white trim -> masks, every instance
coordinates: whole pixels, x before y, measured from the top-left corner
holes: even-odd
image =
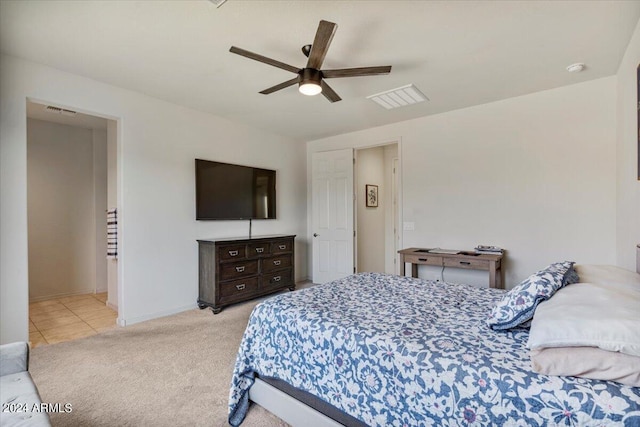
[[[298,426],[311,427],[342,427],[341,424],[285,393],[257,378],[249,391],[249,399],[283,420],[294,427]]]
[[[120,312],[117,321],[119,326],[127,326],[145,321],[167,316],[198,308],[197,304],[195,303],[177,308],[152,313],[128,319],[121,317]]]

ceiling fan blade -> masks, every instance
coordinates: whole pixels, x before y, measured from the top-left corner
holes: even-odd
[[[337,28],[337,24],[327,21],[321,20],[318,27],[311,49],[306,68],[320,69],[328,50],[330,44]]]
[[[373,67],[350,68],[344,69],[322,70],[322,74],[324,78],[337,78],[346,77],[369,76],[374,75],[389,74],[391,70],[392,66],[377,66]]]
[[[229,51],[236,54],[277,67],[297,74],[300,69],[298,68],[281,62],[258,54],[233,46],[232,46]]]
[[[266,95],[293,85],[298,83],[299,81],[299,77],[296,77],[290,80],[271,87],[259,92],[259,93],[264,94]]]
[[[341,100],[340,96],[327,84],[323,81],[321,81],[322,93],[331,103],[336,102]]]

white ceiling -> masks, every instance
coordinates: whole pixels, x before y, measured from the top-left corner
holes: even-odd
[[[0,47],[3,52],[145,94],[301,140],[309,140],[471,106],[615,74],[640,15],[640,1],[285,1],[229,0],[219,8],[207,0],[181,1],[23,1],[1,0],[0,5]],[[229,53],[232,44],[301,68],[307,62],[299,48],[312,42],[320,18],[339,24],[324,64],[324,69],[384,65],[393,65],[391,75],[335,79],[327,81],[344,100],[331,104],[322,95],[310,97],[299,94],[295,86],[265,96],[257,92],[295,76],[289,72]],[[366,99],[367,95],[414,83],[431,101],[388,111]],[[567,73],[566,65],[582,61],[588,66],[582,73]]]

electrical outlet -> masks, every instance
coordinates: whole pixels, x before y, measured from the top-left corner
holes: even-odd
[[[404,222],[403,225],[403,230],[406,231],[411,231],[415,230],[415,223],[413,222]]]

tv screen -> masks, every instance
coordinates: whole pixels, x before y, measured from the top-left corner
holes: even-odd
[[[270,219],[276,219],[276,171],[232,164],[195,159],[196,177],[196,220],[202,220]]]

